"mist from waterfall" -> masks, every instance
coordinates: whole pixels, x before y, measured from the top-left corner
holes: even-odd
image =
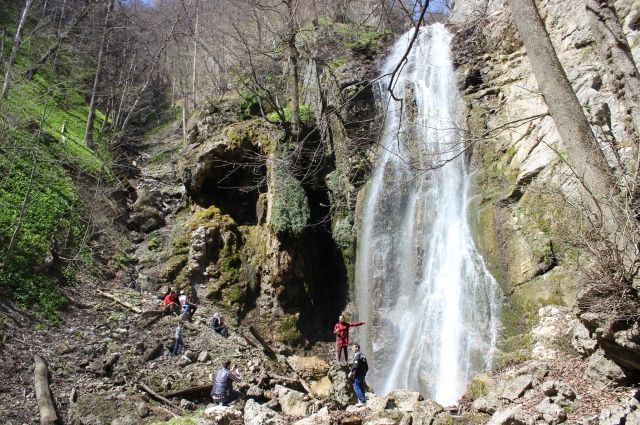
[[[459,99],[450,51],[451,36],[442,24],[435,24],[421,29],[404,66],[393,82],[395,98],[403,98],[402,102],[394,100],[386,90],[392,72],[406,51],[413,29],[405,34],[393,47],[382,70],[380,89],[381,108],[386,111],[380,151],[376,167],[367,186],[362,211],[356,263],[356,299],[359,320],[366,320],[368,324],[357,329],[357,336],[369,358],[370,370],[367,379],[378,393],[385,393],[395,388],[414,389],[444,405],[455,404],[472,375],[490,367],[495,349],[499,320],[500,290],[475,247],[467,217],[467,192],[468,180],[463,152],[464,143],[458,122]]]

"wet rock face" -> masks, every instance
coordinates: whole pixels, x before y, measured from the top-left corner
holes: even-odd
[[[476,241],[490,268],[510,297],[517,315],[522,316],[528,305],[562,304],[571,305],[582,282],[576,282],[576,260],[566,255],[567,242],[577,236],[569,223],[574,223],[575,210],[568,206],[566,199],[577,199],[579,186],[554,150],[562,152],[563,146],[552,119],[546,115],[547,107],[541,96],[527,56],[510,16],[508,2],[488,0],[455,1],[451,17],[451,27],[455,33],[454,52],[459,88],[466,106],[464,113],[472,147],[470,158],[475,180],[471,193],[478,193],[470,210]],[[634,135],[628,124],[627,112],[618,96],[615,84],[607,75],[606,65],[596,52],[583,0],[551,0],[536,3],[555,49],[605,155],[613,170],[628,169],[632,162],[628,154]],[[604,317],[595,322],[580,317],[587,330],[575,335],[575,347],[585,356],[596,349],[594,341],[619,365],[630,370],[640,371],[640,339],[631,323],[610,325]],[[615,6],[635,57],[640,58],[639,32],[637,27],[627,25],[637,19],[638,3],[631,0],[617,0]],[[541,117],[520,122],[512,131],[494,132],[505,124],[536,115]],[[519,332],[509,318],[505,323],[505,334]],[[541,359],[553,354],[542,344],[537,348]]]

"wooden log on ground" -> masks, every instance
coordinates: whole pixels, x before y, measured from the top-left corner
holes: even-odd
[[[141,309],[130,304],[119,299],[113,295],[100,290],[101,289],[97,289],[97,292],[104,297],[109,299],[126,308],[138,314],[139,314],[143,313]]]
[[[154,391],[146,385],[142,383],[138,383],[137,385],[144,391],[148,393],[151,397],[181,412],[184,410],[166,398]]]
[[[35,392],[40,415],[40,425],[55,425],[60,423],[55,408],[49,385],[48,367],[44,359],[35,354],[34,359],[35,366],[34,379]]]
[[[267,356],[271,359],[275,361],[277,361],[277,357],[275,353],[268,343],[262,337],[253,327],[254,326],[249,326],[249,331],[255,339],[259,342],[263,349],[263,350]]]
[[[266,354],[273,360],[277,360],[276,354],[266,341],[259,334],[251,325],[248,330],[262,346]],[[309,384],[301,377],[298,374],[295,370],[290,364],[286,358],[285,359],[284,363],[297,379],[298,381],[307,392],[307,393],[311,394],[311,388]]]
[[[182,397],[195,396],[199,395],[208,394],[211,390],[212,386],[210,383],[205,385],[199,385],[186,388],[179,390],[169,392],[164,394],[164,397],[169,398]]]

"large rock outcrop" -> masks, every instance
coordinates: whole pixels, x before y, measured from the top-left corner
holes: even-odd
[[[574,208],[581,203],[579,183],[563,159],[563,144],[538,88],[526,54],[511,18],[507,2],[490,0],[457,0],[454,5],[451,20],[456,37],[454,56],[458,71],[459,86],[465,102],[465,126],[468,130],[467,141],[473,148],[470,160],[476,171],[474,181],[476,196],[470,209],[478,246],[484,254],[490,268],[510,297],[510,306],[504,317],[505,328],[503,346],[504,351],[517,351],[529,326],[523,318],[532,317],[537,307],[548,304],[572,305],[584,282],[579,280],[587,235],[575,225],[581,213]],[[634,160],[630,155],[637,140],[617,88],[606,76],[609,71],[597,52],[582,0],[547,0],[536,3],[556,51],[611,168],[618,174],[633,168]],[[608,322],[606,315],[586,315],[581,319],[589,334],[607,351],[609,356],[626,369],[640,370],[634,360],[640,353],[633,325]],[[630,0],[618,0],[615,6],[636,60],[640,59],[639,30],[631,23],[640,10],[640,5]]]

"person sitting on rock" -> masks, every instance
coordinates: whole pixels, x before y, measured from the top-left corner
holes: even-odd
[[[189,305],[187,301],[187,296],[184,290],[182,290],[181,289],[179,298],[178,298],[181,310],[181,316],[185,317],[186,318],[189,314]]]
[[[353,362],[349,373],[348,378],[352,379],[352,383],[354,391],[358,399],[357,408],[365,405],[366,401],[364,393],[365,385],[365,378],[368,371],[368,365],[366,357],[360,350],[360,344],[353,344],[352,349],[354,353]]]
[[[189,313],[189,319],[193,318],[198,306],[196,302],[195,301],[195,295],[192,291],[188,294],[186,298],[186,302],[189,308],[188,315]]]
[[[338,323],[334,327],[333,333],[336,337],[337,361],[340,362],[341,354],[344,353],[344,359],[348,364],[349,328],[359,326],[366,324],[366,322],[346,322],[344,315],[340,315]]]
[[[227,405],[239,398],[240,394],[239,392],[233,389],[233,381],[238,381],[241,379],[241,375],[237,369],[231,369],[231,360],[225,360],[221,368],[216,373],[213,378],[213,382],[212,389],[210,394],[213,401],[218,403],[221,405]]]
[[[174,291],[170,291],[165,297],[163,303],[165,306],[165,311],[172,313],[179,314],[180,310],[179,302],[177,293]]]
[[[229,333],[228,328],[224,322],[224,316],[217,313],[215,313],[212,319],[211,323],[211,327],[213,331],[219,334],[225,338],[229,337]]]

